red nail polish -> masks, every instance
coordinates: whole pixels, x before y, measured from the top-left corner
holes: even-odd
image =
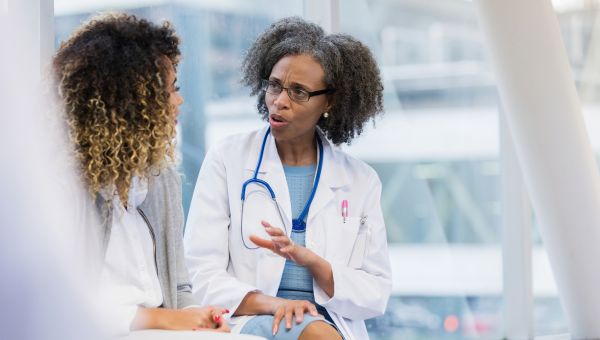
[[[227,308],[225,311],[225,314],[231,313],[230,312]]]
[[[219,315],[213,315],[213,320],[216,322],[220,322],[221,318],[221,316]]]

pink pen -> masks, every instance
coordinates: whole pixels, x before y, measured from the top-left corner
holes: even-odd
[[[342,211],[343,223],[346,223],[346,219],[348,216],[348,202],[347,200],[343,200],[342,203]]]

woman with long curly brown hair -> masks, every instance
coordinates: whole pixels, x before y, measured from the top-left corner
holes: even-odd
[[[202,329],[228,330],[222,316],[227,310],[212,307],[200,308],[192,306],[191,287],[186,266],[183,261],[182,238],[183,219],[180,177],[174,169],[174,146],[178,109],[183,100],[176,86],[176,68],[180,58],[179,40],[169,22],[159,26],[129,14],[105,14],[93,18],[78,29],[59,49],[53,61],[54,73],[82,176],[95,200],[101,219],[99,246],[103,262],[99,280],[100,284],[109,291],[118,306],[114,321],[119,333],[135,329],[153,328],[187,330]]]

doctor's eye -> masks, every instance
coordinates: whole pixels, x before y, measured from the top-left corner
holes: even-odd
[[[280,94],[283,89],[283,87],[277,82],[269,80],[262,80],[262,90],[263,90],[272,94]]]
[[[290,89],[290,96],[294,99],[300,101],[307,101],[310,96],[309,92],[304,89],[300,87],[295,87]]]

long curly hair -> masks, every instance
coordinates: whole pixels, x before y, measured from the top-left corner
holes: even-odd
[[[378,66],[369,48],[351,36],[344,34],[326,34],[321,27],[297,17],[288,17],[275,22],[258,37],[247,52],[242,64],[242,83],[250,88],[251,95],[258,95],[257,108],[263,119],[268,120],[268,111],[265,101],[265,93],[262,89],[261,80],[268,79],[274,65],[285,56],[306,54],[312,56],[324,69],[326,86],[337,89],[334,93],[329,95],[332,100],[332,106],[329,111],[329,118],[321,117],[317,124],[334,144],[348,143],[362,132],[365,123],[379,113],[383,112],[383,87]]]
[[[79,28],[69,39],[62,43],[53,60],[53,69],[59,97],[62,101],[67,121],[83,176],[92,194],[107,190],[118,195],[122,202],[126,204],[133,175],[146,179],[151,173],[158,172],[174,160],[174,138],[176,133],[175,110],[169,103],[169,86],[166,82],[171,63],[175,69],[180,59],[179,40],[170,24],[166,22],[159,26],[130,14],[108,13],[93,17]]]

